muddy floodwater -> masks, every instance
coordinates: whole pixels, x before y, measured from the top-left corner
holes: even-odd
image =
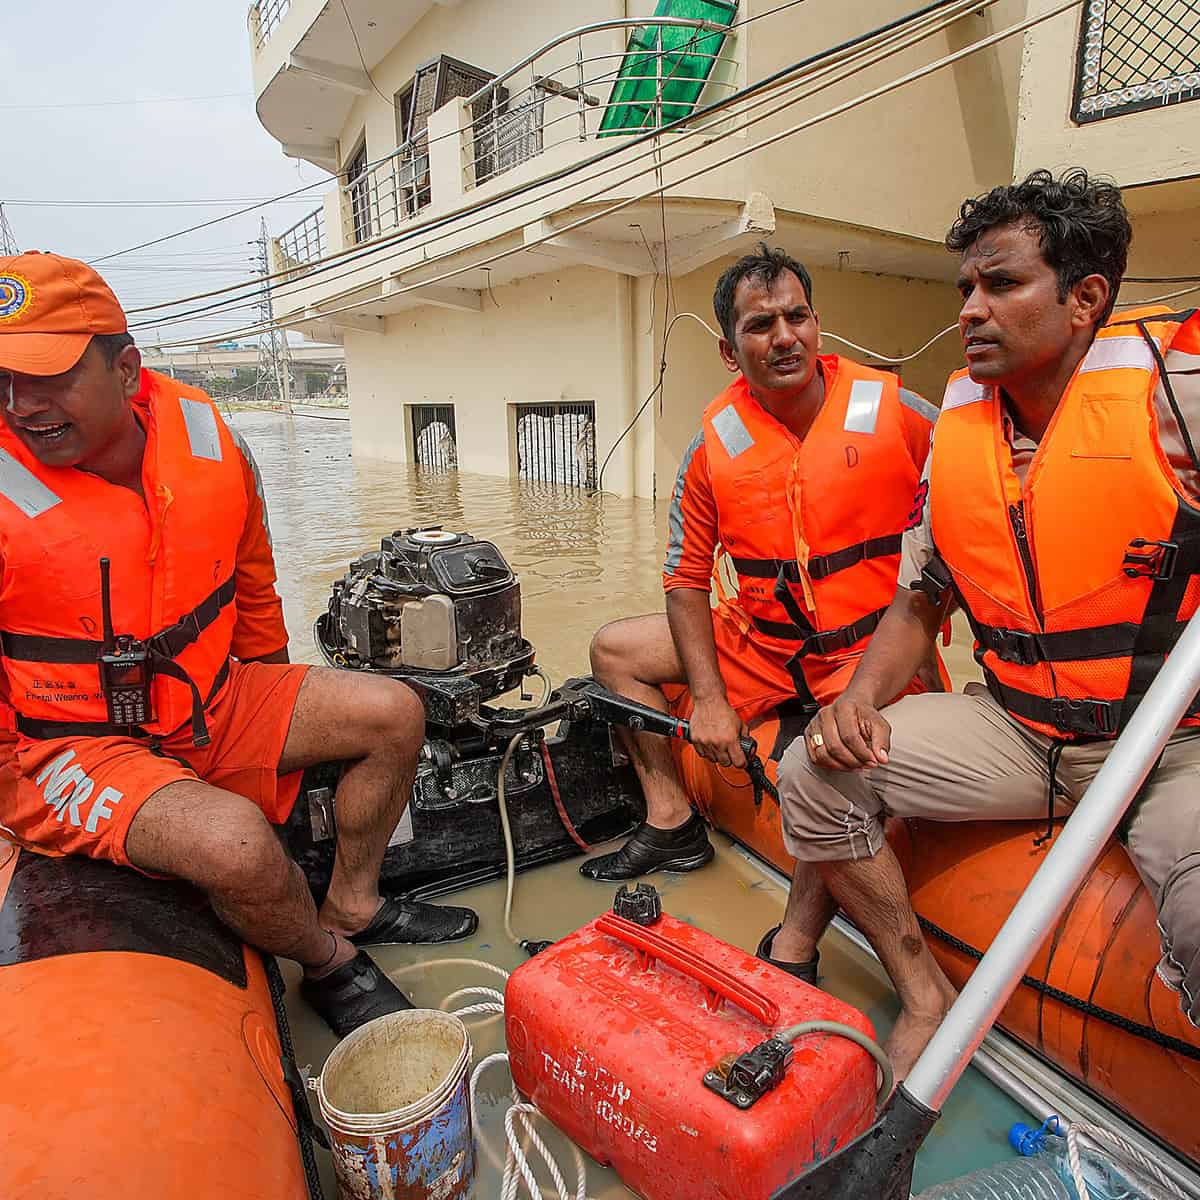
[[[242,412],[232,420],[251,445],[263,475],[293,660],[319,662],[310,627],[328,601],[331,582],[345,572],[350,561],[395,529],[436,524],[495,542],[521,578],[524,634],[537,648],[538,661],[555,682],[587,670],[587,643],[598,625],[617,617],[662,610],[661,570],[667,503],[591,496],[579,490],[456,472],[434,474],[405,465],[352,457],[348,421]],[[718,860],[693,876],[655,876],[667,911],[751,950],[764,930],[779,920],[786,894],[780,881],[723,838],[718,838]],[[506,941],[500,921],[504,885],[494,882],[454,897],[481,912],[480,932],[470,941],[450,947],[385,947],[372,952],[420,1007],[440,1007],[464,986],[503,987],[503,980],[466,960],[483,960],[511,971],[525,956]],[[970,1071],[956,1092],[956,1107],[937,1127],[918,1168],[918,1188],[1007,1154],[1003,1133],[1019,1114]],[[612,888],[582,880],[573,860],[525,873],[518,880],[513,925],[527,938],[558,938],[587,922],[610,905]],[[892,1021],[894,1004],[888,987],[842,944],[822,947],[831,990],[869,1015],[882,1036]],[[508,1075],[499,1067],[483,1079],[479,1097],[483,1122],[476,1200],[498,1198]],[[295,996],[298,968],[282,963],[290,990],[289,1009],[300,1065],[318,1073],[335,1039]],[[504,1044],[497,1018],[469,1018],[476,1062]],[[613,1173],[589,1161],[587,1195],[593,1200],[630,1196]],[[960,630],[949,659],[957,684],[975,674]],[[574,1175],[568,1148],[558,1135],[548,1135],[574,1196]],[[335,1196],[329,1157],[320,1153],[327,1198]]]
[[[351,456],[349,421],[310,417],[288,418],[276,413],[240,412],[232,419],[252,446],[263,475],[293,660],[320,662],[311,634],[312,621],[326,606],[331,584],[361,552],[378,548],[380,538],[396,529],[437,524],[495,542],[521,579],[524,634],[537,649],[537,661],[556,682],[587,670],[587,646],[598,625],[615,618],[662,610],[661,568],[666,538],[667,502],[590,495],[579,489],[453,471],[436,473],[409,465]],[[954,644],[944,653],[957,686],[977,676],[963,629],[956,627]]]

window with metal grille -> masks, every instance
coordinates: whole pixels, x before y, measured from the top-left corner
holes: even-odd
[[[529,405],[515,405],[518,478],[548,483],[594,489],[596,485],[595,408],[593,403],[553,403]]]
[[[1082,123],[1200,98],[1200,5],[1194,0],[1090,0],[1083,14],[1079,42],[1073,120]]]
[[[411,414],[414,460],[419,467],[440,471],[457,469],[455,418],[454,405],[414,405],[410,407]]]
[[[370,182],[367,170],[367,149],[365,139],[346,164],[344,175],[349,192],[353,233],[356,242],[363,242],[373,237],[370,197]]]

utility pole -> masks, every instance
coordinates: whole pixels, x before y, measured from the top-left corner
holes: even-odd
[[[15,236],[4,212],[3,204],[0,202],[0,256],[6,257],[15,256],[20,253]]]
[[[263,283],[257,308],[258,322],[268,328],[259,338],[259,354],[254,396],[256,401],[261,398],[280,400],[286,412],[291,413],[291,365],[286,331],[275,326],[270,278],[271,270],[269,247],[270,241],[265,218],[260,220],[260,236],[258,240],[257,266]]]

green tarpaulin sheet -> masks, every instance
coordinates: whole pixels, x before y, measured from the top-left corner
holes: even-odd
[[[724,45],[727,34],[670,26],[656,26],[652,23],[633,31],[598,136],[635,132],[656,127],[659,111],[656,100],[661,74],[662,88],[661,123],[665,125],[691,115]],[[653,16],[707,20],[729,28],[736,13],[737,5],[719,0],[660,0]],[[658,58],[659,36],[663,52],[660,65]]]

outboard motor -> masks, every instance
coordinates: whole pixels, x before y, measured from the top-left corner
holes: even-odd
[[[512,824],[518,869],[580,853],[581,843],[604,841],[627,832],[645,811],[639,789],[628,764],[614,752],[607,724],[569,718],[580,705],[545,708],[500,708],[488,703],[522,686],[525,677],[537,674],[534,649],[521,633],[520,583],[497,546],[468,534],[427,527],[394,532],[352,563],[346,575],[334,582],[327,610],[314,623],[314,641],[328,665],[400,679],[421,697],[426,713],[426,736],[411,803],[390,843],[381,877],[388,890],[430,896],[504,873],[505,858],[498,805],[499,768],[507,747],[519,736],[505,770],[505,793]],[[284,835],[318,895],[322,894],[332,866],[336,815],[333,802],[340,765],[331,764],[309,771]],[[542,731],[545,725],[559,726],[550,737]]]
[[[533,662],[533,648],[521,637],[520,585],[501,553],[492,543],[437,528],[394,533],[382,539],[381,549],[354,560],[346,577],[335,582],[321,642],[323,652],[342,655],[345,665],[396,674],[457,671],[478,680],[486,700],[513,688]]]

